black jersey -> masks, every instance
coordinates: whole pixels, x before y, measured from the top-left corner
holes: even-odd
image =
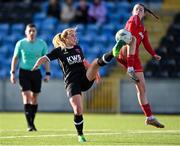
[[[49,59],[51,61],[57,59],[62,69],[64,76],[64,80],[67,85],[73,81],[80,79],[80,78],[86,71],[85,67],[83,63],[84,56],[80,47],[81,46],[74,46],[73,48],[69,49],[61,49],[60,47],[58,48],[53,49],[51,52],[46,55]]]

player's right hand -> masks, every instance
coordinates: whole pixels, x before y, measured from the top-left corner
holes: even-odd
[[[17,83],[16,82],[15,74],[11,74],[10,79],[11,83],[13,84]]]

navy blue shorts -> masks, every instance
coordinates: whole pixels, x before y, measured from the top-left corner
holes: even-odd
[[[21,90],[24,91],[30,90],[35,93],[37,93],[41,92],[42,77],[41,73],[39,69],[34,71],[24,70],[25,69],[20,69],[19,72],[19,83],[21,87]]]

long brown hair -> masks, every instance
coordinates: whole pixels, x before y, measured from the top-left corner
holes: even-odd
[[[144,9],[144,11],[148,13],[158,20],[159,20],[159,17],[155,14],[143,4],[142,3],[138,3],[138,5],[142,6]]]

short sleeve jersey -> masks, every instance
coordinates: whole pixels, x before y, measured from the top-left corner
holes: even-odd
[[[85,67],[83,63],[84,56],[81,48],[79,48],[81,47],[77,45],[70,49],[65,49],[57,48],[53,49],[50,53],[46,55],[50,61],[57,59],[58,59],[59,65],[61,66],[64,76],[64,80],[66,84],[68,84],[75,81],[80,79],[85,72],[86,74],[86,71]]]
[[[39,58],[48,53],[48,50],[46,42],[40,39],[36,39],[35,41],[31,42],[26,39],[28,38],[24,38],[24,39],[18,41],[16,44],[14,52],[14,56],[17,56],[19,59],[19,64],[20,68],[27,70],[31,70],[38,59]]]

